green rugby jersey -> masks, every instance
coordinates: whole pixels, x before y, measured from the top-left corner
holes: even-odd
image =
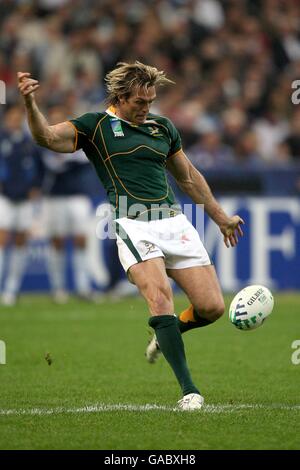
[[[181,140],[178,132],[170,120],[153,114],[149,114],[145,123],[138,125],[132,124],[117,117],[114,113],[114,108],[110,107],[106,112],[87,113],[80,117],[70,121],[75,127],[76,131],[75,150],[82,148],[85,153],[94,166],[99,177],[107,193],[110,202],[115,209],[114,218],[126,216],[134,218],[138,215],[146,214],[148,221],[151,209],[151,218],[170,217],[180,212],[180,206],[176,203],[174,195],[167,178],[166,169],[167,159],[178,152],[181,148]]]

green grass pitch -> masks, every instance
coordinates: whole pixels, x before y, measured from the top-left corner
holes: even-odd
[[[189,332],[184,335],[187,357],[194,379],[206,401],[206,406],[199,412],[176,412],[171,409],[180,397],[179,388],[171,371],[162,356],[157,364],[151,365],[145,362],[144,351],[148,339],[147,312],[144,300],[137,298],[95,305],[73,300],[64,306],[56,306],[46,297],[22,297],[17,307],[0,309],[0,340],[5,341],[7,364],[0,366],[0,449],[104,449],[108,450],[219,449],[300,449],[300,366],[292,363],[292,342],[300,338],[300,296],[296,294],[275,294],[274,312],[261,328],[250,332],[239,331],[230,324],[227,315],[211,326]],[[178,296],[175,301],[177,313],[187,306],[186,297]],[[227,296],[227,310],[230,301]]]

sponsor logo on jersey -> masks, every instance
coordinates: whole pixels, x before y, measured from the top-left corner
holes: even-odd
[[[124,133],[122,128],[122,124],[120,120],[116,118],[112,118],[110,121],[112,130],[114,134],[114,137],[124,137]]]

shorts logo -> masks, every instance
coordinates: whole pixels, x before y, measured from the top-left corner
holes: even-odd
[[[145,256],[146,256],[151,253],[158,252],[158,250],[156,246],[152,243],[148,242],[144,242],[144,245],[147,251],[146,250]]]

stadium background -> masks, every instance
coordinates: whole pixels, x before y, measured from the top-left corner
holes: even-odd
[[[171,118],[181,133],[184,148],[190,159],[206,176],[213,191],[230,213],[239,213],[246,221],[245,237],[236,250],[224,250],[216,227],[208,220],[205,229],[205,243],[214,260],[224,290],[231,292],[246,284],[263,283],[274,289],[300,289],[300,107],[292,102],[292,82],[300,78],[300,48],[299,25],[300,7],[298,1],[262,0],[169,0],[144,1],[132,0],[46,0],[26,1],[2,0],[0,26],[0,77],[6,88],[6,105],[20,101],[16,85],[16,70],[29,71],[42,83],[36,97],[44,112],[56,105],[63,105],[69,117],[102,108],[105,97],[104,76],[119,60],[130,61],[139,60],[163,69],[177,84],[160,92],[153,110]],[[97,216],[92,218],[90,231],[89,250],[91,274],[95,288],[105,292],[124,278],[113,241],[96,241]],[[26,273],[22,286],[22,291],[46,291],[49,287],[46,264],[48,244],[42,221],[36,220],[32,231]],[[86,189],[95,209],[105,201],[105,195],[91,167]],[[178,199],[184,204],[190,201],[174,187]],[[72,290],[72,269],[68,263],[68,285]],[[0,106],[0,120],[5,105]],[[72,257],[71,245],[67,256]]]
[[[118,299],[113,303],[108,295],[99,306],[72,296],[65,305],[55,305],[47,290],[49,286],[46,263],[50,247],[42,219],[34,221],[26,274],[22,289],[30,294],[21,297],[15,306],[0,309],[0,449],[112,449],[117,456],[116,449],[164,449],[214,449],[299,449],[300,340],[299,335],[300,241],[300,113],[299,104],[292,104],[293,82],[300,79],[299,0],[0,0],[0,134],[7,105],[20,101],[16,86],[16,71],[29,71],[40,80],[41,86],[36,96],[46,116],[54,105],[60,104],[70,117],[101,108],[105,93],[102,77],[120,60],[141,60],[165,70],[176,82],[176,86],[161,90],[154,111],[169,116],[180,130],[186,152],[207,178],[214,192],[229,213],[238,212],[246,220],[245,235],[236,249],[226,249],[215,225],[207,219],[205,229],[205,244],[214,258],[223,289],[231,293],[225,296],[226,312],[238,287],[253,282],[262,282],[274,290],[275,307],[271,317],[263,327],[248,333],[235,329],[225,316],[208,328],[191,331],[183,338],[191,371],[205,398],[205,404],[200,413],[176,413],[173,408],[180,396],[178,386],[166,361],[160,359],[153,367],[146,362],[144,353],[148,338],[146,305],[141,296]],[[115,285],[120,296],[130,293],[117,258],[114,241],[100,241],[94,234],[103,227],[96,215],[90,221],[89,255],[95,287],[106,291]],[[90,165],[87,191],[95,209],[104,203],[104,193]],[[186,296],[175,295],[176,314],[187,307]],[[73,273],[68,263],[68,282],[72,289]],[[175,188],[176,194],[183,204],[190,202]],[[6,89],[6,104],[2,103],[3,83]],[[46,289],[47,295],[35,294]],[[73,252],[69,245],[69,261]]]

